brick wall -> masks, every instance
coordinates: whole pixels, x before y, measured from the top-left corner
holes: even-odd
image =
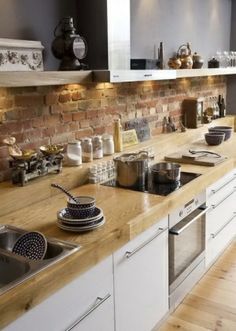
[[[143,82],[112,84],[95,84],[41,87],[7,88],[0,88],[0,181],[10,178],[10,171],[8,167],[8,156],[7,147],[2,144],[2,140],[7,136],[15,136],[18,144],[21,148],[37,148],[41,145],[52,143],[65,143],[71,140],[106,132],[113,133],[113,119],[120,117],[123,124],[127,121],[134,118],[147,118],[153,136],[162,133],[162,122],[164,116],[172,116],[177,127],[181,118],[181,103],[186,96],[205,97],[207,102],[210,97],[220,94],[226,94],[226,82],[224,77],[208,77],[204,78],[180,79],[175,81]]]

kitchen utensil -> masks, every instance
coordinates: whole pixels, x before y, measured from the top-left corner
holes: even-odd
[[[53,145],[44,145],[39,148],[41,152],[45,155],[53,155],[58,154],[62,152],[64,148],[64,146],[60,144],[53,144],[55,145],[51,144]]]
[[[199,69],[202,68],[204,61],[201,55],[200,55],[196,52],[195,51],[192,57],[193,61],[193,67],[191,68],[195,69]]]
[[[101,208],[96,207],[94,210],[93,214],[91,214],[91,216],[87,218],[74,218],[74,216],[73,216],[68,208],[64,208],[59,211],[58,210],[57,216],[63,221],[67,223],[72,223],[74,224],[79,223],[77,224],[84,223],[89,223],[95,221],[103,216],[103,212]]]
[[[63,223],[63,221],[59,219],[57,221],[57,226],[63,230],[74,232],[83,232],[92,230],[102,226],[105,222],[105,218],[103,215],[101,218],[89,225],[83,225],[73,224],[75,225],[70,224],[70,225]]]
[[[205,141],[206,141],[208,145],[219,145],[223,142],[225,137],[225,133],[224,132],[220,133],[222,132],[209,132],[204,135],[205,137]]]
[[[181,58],[176,57],[178,56],[174,56],[170,58],[169,57],[168,66],[172,69],[179,69],[181,67],[182,63],[180,59]]]
[[[211,151],[203,150],[189,150],[189,153],[194,154],[205,154],[201,156],[204,156],[210,154],[215,156],[216,157],[220,158],[222,156],[217,153]]]
[[[151,172],[153,181],[157,183],[172,183],[180,180],[180,177],[181,165],[176,163],[165,162],[161,162],[161,163],[154,164],[151,168]]]
[[[193,63],[192,57],[191,55],[191,51],[189,43],[188,43],[180,46],[177,52],[177,57],[180,59],[181,63],[181,69],[192,69]]]
[[[91,196],[81,196],[77,197],[73,197],[76,199],[69,199],[67,202],[67,207],[71,209],[83,209],[88,208],[95,207],[95,198]]]
[[[227,159],[225,156],[217,157],[213,155],[209,154],[208,154],[204,156],[201,154],[192,154],[188,152],[180,151],[181,152],[176,152],[165,156],[165,160],[175,162],[177,162],[189,164],[193,164],[205,166],[214,166],[226,160]]]
[[[124,187],[128,187],[132,188],[137,187],[142,187],[145,185],[145,181],[148,169],[149,157],[147,152],[141,152],[137,153],[132,153],[122,154],[121,156],[114,158],[115,167],[116,167],[117,178],[117,182],[119,186]]]
[[[225,141],[229,139],[230,138],[233,131],[233,128],[230,126],[216,126],[208,128],[208,131],[211,132],[223,132],[225,133],[225,137],[224,139]]]
[[[52,183],[51,186],[52,187],[59,189],[68,196],[70,196],[68,197],[76,203],[76,204],[78,203],[77,200],[78,198],[75,197],[64,188],[61,186],[57,184]]]
[[[197,98],[191,97],[183,100],[182,105],[182,109],[184,116],[184,123],[187,128],[197,128],[201,126],[202,126],[203,120],[204,98]]]
[[[33,260],[42,260],[44,257],[46,253],[47,249],[47,241],[43,234],[39,232],[35,231],[36,232],[28,232],[19,237],[15,243],[13,247],[12,252]]]

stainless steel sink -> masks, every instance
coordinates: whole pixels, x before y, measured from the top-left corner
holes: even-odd
[[[47,238],[47,251],[45,256],[43,260],[31,260],[15,254],[12,251],[14,244],[19,237],[27,231],[12,226],[6,225],[2,225],[0,228],[0,295],[6,291],[14,287],[42,270],[55,263],[67,256],[79,250],[80,246],[75,244],[63,241],[53,238]]]

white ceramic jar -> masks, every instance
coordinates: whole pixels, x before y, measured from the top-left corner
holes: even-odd
[[[103,143],[103,154],[106,155],[110,155],[114,154],[114,141],[113,136],[108,134],[104,134],[102,137]]]
[[[67,146],[66,157],[66,161],[68,165],[74,166],[78,166],[82,164],[82,155],[81,142],[79,141],[71,141],[73,142],[69,142]]]

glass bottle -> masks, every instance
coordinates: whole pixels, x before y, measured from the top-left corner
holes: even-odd
[[[92,140],[93,148],[93,159],[101,159],[103,156],[103,144],[101,136],[94,136]]]
[[[93,158],[93,152],[92,139],[87,137],[82,140],[82,161],[85,162],[92,162]]]
[[[115,152],[122,152],[123,150],[123,146],[122,135],[120,119],[116,119],[114,122],[114,142]]]
[[[106,155],[110,155],[114,154],[114,143],[113,136],[108,134],[104,134],[102,137],[103,143],[103,154]]]
[[[79,141],[71,141],[73,142],[68,142],[66,154],[66,161],[68,165],[74,166],[78,166],[82,164],[82,155],[81,142]]]

